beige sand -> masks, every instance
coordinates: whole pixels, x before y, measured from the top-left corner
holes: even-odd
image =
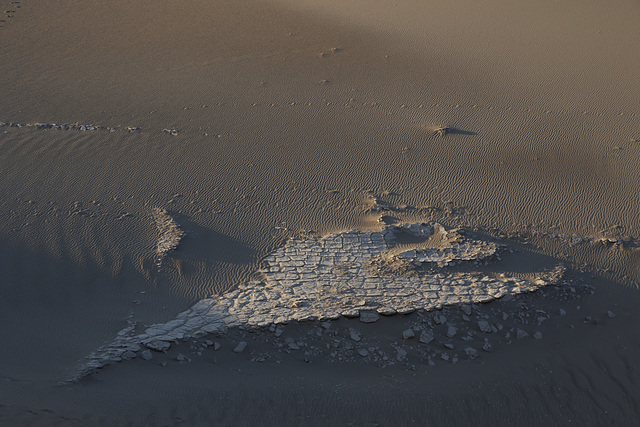
[[[296,423],[311,415],[313,421],[374,422],[366,414],[379,407],[381,424],[397,419],[447,423],[468,420],[511,421],[523,411],[532,424],[577,422],[631,424],[638,422],[637,365],[640,338],[636,330],[640,256],[635,239],[639,239],[640,86],[637,79],[640,8],[634,1],[542,1],[527,5],[506,1],[248,1],[142,1],[0,0],[0,122],[16,124],[0,127],[0,336],[5,348],[0,354],[0,370],[6,385],[0,398],[0,419],[36,424],[67,416],[95,422],[122,423],[144,402],[148,424],[177,422],[174,416],[193,423],[269,420]],[[565,262],[575,283],[593,285],[595,294],[564,308],[570,317],[551,317],[542,340],[519,341],[481,358],[483,364],[440,364],[423,375],[435,377],[433,384],[399,366],[383,372],[351,362],[319,368],[288,359],[269,370],[229,353],[212,371],[207,361],[163,367],[135,360],[103,372],[100,382],[54,390],[51,385],[66,377],[83,357],[106,342],[131,321],[148,324],[167,321],[200,299],[252,279],[261,259],[291,236],[310,229],[322,234],[350,229],[376,229],[380,212],[372,208],[374,196],[393,210],[383,212],[402,221],[437,220],[450,227],[463,226],[506,238],[527,250],[536,267]],[[166,209],[186,233],[179,247],[156,266],[157,231],[151,214],[156,207]],[[395,337],[410,320],[386,318],[375,324]],[[508,267],[516,274],[537,270],[516,260]],[[573,234],[595,238],[583,244],[570,245]],[[380,407],[388,386],[398,398]],[[335,401],[341,406],[329,419],[321,417]],[[622,244],[593,243],[599,237],[618,238]],[[452,128],[445,136],[433,134],[442,125]],[[223,403],[207,408],[211,395]],[[228,365],[253,375],[227,372]]]

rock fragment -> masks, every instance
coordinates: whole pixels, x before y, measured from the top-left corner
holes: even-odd
[[[419,340],[421,343],[428,344],[434,340],[434,333],[430,330],[424,330],[426,331],[422,331],[420,335]]]
[[[374,323],[378,321],[380,317],[376,312],[372,311],[366,311],[362,310],[364,311],[360,311],[360,321],[364,323]]]
[[[145,360],[150,360],[154,357],[153,356],[150,350],[146,349],[141,352],[141,357]]]
[[[406,329],[408,330],[404,330],[402,334],[403,338],[403,339],[407,340],[415,337],[415,334],[413,330],[411,329]]]
[[[436,314],[434,317],[434,322],[439,325],[444,324],[445,324],[447,320],[446,316],[445,316],[441,314]]]
[[[168,350],[171,346],[171,344],[165,341],[152,341],[145,344],[149,349],[160,352],[164,352]]]
[[[407,352],[407,351],[401,348],[398,348],[397,351],[396,359],[399,361],[406,359],[408,353]]]
[[[447,333],[446,332],[447,337],[451,338],[455,336],[458,330],[457,328],[451,325],[448,326]]]
[[[472,360],[478,357],[479,356],[478,352],[475,348],[471,347],[466,347],[464,350],[466,355]]]
[[[247,347],[247,342],[243,341],[242,341],[237,344],[237,345],[233,350],[234,353],[242,353]]]
[[[478,326],[481,332],[490,333],[492,332],[492,330],[491,326],[488,321],[484,320],[480,320],[479,322],[478,320]]]

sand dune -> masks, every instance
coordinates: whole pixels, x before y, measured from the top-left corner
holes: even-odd
[[[638,424],[635,358],[640,339],[634,329],[639,283],[640,86],[637,79],[640,6],[631,1],[545,1],[523,4],[505,1],[258,1],[233,2],[228,0],[78,2],[69,0],[0,0],[0,169],[0,337],[8,350],[0,353],[0,372],[4,379],[0,415],[6,423],[165,424],[250,423],[259,417],[271,423],[334,423],[426,420],[443,425],[478,419],[485,423],[515,424],[521,416],[534,423]],[[569,286],[577,287],[580,301],[531,296],[541,310],[564,308],[570,315],[545,320],[544,340],[519,340],[474,362],[440,363],[431,370],[417,352],[408,364],[380,369],[353,361],[331,362],[319,358],[307,367],[295,353],[265,369],[251,360],[252,345],[240,357],[229,349],[200,362],[174,364],[184,343],[148,363],[135,360],[105,370],[94,380],[54,391],[50,385],[68,377],[85,357],[130,324],[166,323],[204,297],[224,294],[257,277],[263,258],[293,237],[381,229],[384,223],[437,222],[451,228],[463,227],[493,239],[503,239],[527,254],[524,261],[508,262],[503,273],[523,278],[538,267],[565,264]],[[153,217],[154,208],[164,209],[186,235],[156,268],[158,233]],[[411,316],[381,320],[370,333],[391,343],[414,320]],[[139,374],[139,400],[121,390]],[[233,329],[225,339],[230,343],[245,332]],[[309,332],[319,325],[295,325],[292,329]],[[250,372],[251,376],[224,370],[223,365]],[[134,414],[139,402],[148,398],[144,411]],[[445,125],[451,131],[439,136],[434,130]],[[210,376],[222,378],[212,392]],[[154,362],[163,356],[171,364],[163,367]],[[326,408],[339,402],[339,410],[328,413]],[[214,396],[220,406],[206,406]],[[250,401],[254,411],[240,411]]]

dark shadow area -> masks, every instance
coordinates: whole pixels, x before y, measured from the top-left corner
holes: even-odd
[[[191,220],[187,216],[171,211],[167,212],[173,217],[185,234],[176,250],[168,253],[167,258],[181,259],[196,262],[208,262],[225,263],[243,265],[249,264],[255,261],[257,253],[244,243],[239,240],[210,228],[205,227]]]
[[[82,263],[77,262],[64,247],[60,256],[53,255],[47,249],[33,249],[22,245],[10,244],[3,239],[0,248],[0,341],[5,349],[0,353],[0,375],[8,375],[24,381],[50,380],[62,380],[67,372],[75,367],[77,361],[107,341],[111,340],[117,331],[127,326],[127,319],[139,307],[136,303],[143,294],[147,301],[158,298],[163,299],[164,292],[149,292],[149,283],[134,261],[123,256],[118,274],[108,272],[89,257],[85,257]],[[165,300],[172,300],[176,306],[181,303],[180,296],[171,295]]]
[[[477,133],[476,132],[460,129],[453,127],[452,127],[448,129],[446,133],[448,134],[455,135],[463,135],[470,136],[477,135]]]

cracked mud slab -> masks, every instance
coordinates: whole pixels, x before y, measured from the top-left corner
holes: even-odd
[[[263,327],[295,321],[322,320],[361,316],[364,322],[376,315],[406,314],[421,309],[429,311],[447,306],[488,302],[505,296],[531,292],[558,281],[564,272],[560,267],[537,274],[531,281],[502,274],[490,276],[472,272],[455,272],[447,267],[462,263],[485,262],[489,259],[499,260],[499,245],[493,242],[466,239],[461,230],[447,230],[439,224],[416,223],[399,226],[388,226],[379,231],[349,231],[328,235],[321,238],[294,238],[267,256],[260,271],[263,280],[249,282],[221,296],[204,299],[169,322],[151,325],[139,334],[135,325],[120,331],[114,341],[90,355],[81,369],[81,375],[109,364],[134,357],[144,347],[158,351],[166,351],[172,342],[224,331],[230,327]]]

